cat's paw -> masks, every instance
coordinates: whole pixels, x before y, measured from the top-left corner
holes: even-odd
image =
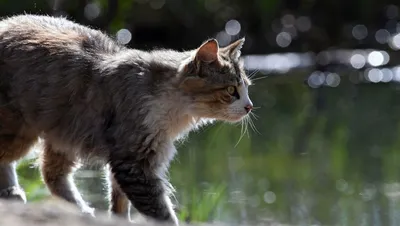
[[[4,199],[17,200],[21,201],[25,203],[26,203],[26,197],[25,193],[22,188],[21,188],[17,186],[12,186],[14,187],[5,188],[7,189],[0,190],[0,198]]]
[[[86,215],[90,215],[91,217],[95,217],[95,209],[91,207],[87,206],[83,206],[85,207],[81,207],[81,212]]]

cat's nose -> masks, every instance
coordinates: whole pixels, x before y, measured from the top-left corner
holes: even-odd
[[[251,104],[249,104],[244,107],[247,113],[248,113],[253,109],[253,105]]]

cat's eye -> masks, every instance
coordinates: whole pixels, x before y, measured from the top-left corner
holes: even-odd
[[[236,89],[234,86],[231,86],[227,87],[227,92],[231,95],[233,95],[235,93]]]

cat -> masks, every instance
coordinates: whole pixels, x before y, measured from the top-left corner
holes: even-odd
[[[170,198],[172,187],[168,181],[166,175],[170,162],[176,153],[174,141],[183,138],[190,131],[217,120],[228,122],[238,122],[249,115],[253,107],[248,91],[251,81],[246,75],[240,55],[245,39],[240,39],[224,47],[220,47],[217,39],[209,38],[195,49],[184,51],[162,49],[147,51],[125,47],[103,32],[61,17],[24,14],[5,18],[0,21],[0,163],[15,183],[7,189],[23,196],[23,191],[17,183],[14,162],[25,156],[39,138],[43,140],[43,148],[40,152],[40,169],[43,180],[52,194],[77,205],[85,212],[93,213],[79,193],[72,179],[73,173],[80,159],[88,161],[102,160],[109,168],[111,185],[111,212],[126,215],[130,204],[149,220],[157,222],[178,225],[179,223]]]

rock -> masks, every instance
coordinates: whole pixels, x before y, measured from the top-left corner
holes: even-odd
[[[118,217],[112,216],[107,212],[97,211],[95,213],[95,217],[83,213],[78,210],[78,208],[71,204],[58,199],[51,199],[39,202],[25,204],[20,201],[0,199],[0,226],[129,226],[157,226],[156,224],[146,223],[134,223]],[[137,218],[139,222],[144,222],[142,217]],[[197,226],[211,226],[206,224],[200,224]],[[182,222],[181,226],[189,226],[183,223]],[[217,226],[223,226],[225,225],[219,224]]]
[[[86,214],[82,214],[76,207],[66,202],[55,200],[49,200],[41,202],[25,204],[19,201],[0,200],[0,225],[3,226],[74,226],[130,226],[144,225],[142,224],[135,224],[119,218],[109,216],[109,214],[101,212],[96,214],[95,218]]]
[[[25,204],[21,201],[9,200],[4,200],[0,199],[0,226],[129,226],[157,226],[156,224],[146,223],[133,223],[118,217],[112,216],[105,212],[95,212],[95,217],[89,216],[91,215],[81,213],[76,207],[71,204],[58,199],[54,199],[38,202]],[[230,224],[225,224],[221,222],[208,224],[189,224],[192,226],[227,226]],[[272,221],[256,225],[275,226],[289,226]],[[186,224],[181,223],[181,226],[190,226]]]

